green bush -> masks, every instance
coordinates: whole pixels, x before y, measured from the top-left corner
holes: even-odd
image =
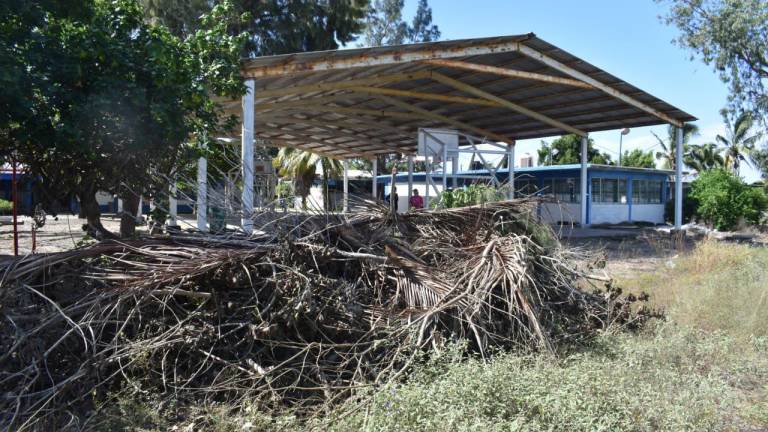
[[[735,175],[722,169],[704,171],[691,185],[691,197],[698,202],[696,213],[707,223],[720,230],[728,230],[734,228],[742,217],[748,222],[755,224],[759,223],[763,213],[768,207],[768,196],[761,190],[748,185]]]
[[[682,211],[682,219],[683,223],[691,222],[696,214],[696,210],[698,206],[698,201],[689,194],[683,196]],[[674,222],[674,216],[675,204],[674,199],[670,199],[665,203],[664,216],[666,221],[672,223]]]
[[[12,212],[13,206],[12,202],[1,199],[0,200],[0,214],[9,214]]]
[[[472,185],[441,192],[439,199],[432,202],[431,207],[453,208],[470,206],[503,200],[505,197],[503,193],[496,188],[492,186],[480,184],[474,184]]]

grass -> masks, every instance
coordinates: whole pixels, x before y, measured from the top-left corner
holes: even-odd
[[[376,390],[369,402],[343,406],[305,425],[290,416],[268,417],[251,408],[234,415],[221,407],[203,407],[193,416],[183,416],[183,421],[168,420],[176,416],[159,413],[148,404],[132,405],[130,401],[121,401],[117,423],[111,423],[109,429],[167,430],[176,425],[179,430],[279,430],[370,431],[435,430],[458,431],[480,430],[499,431],[598,431],[765,430],[768,426],[768,314],[762,313],[766,306],[768,250],[706,242],[689,255],[669,261],[660,271],[622,280],[623,287],[651,292],[656,306],[666,309],[668,321],[659,322],[641,334],[610,332],[600,335],[591,347],[558,359],[541,355],[501,354],[489,362],[460,358],[454,349],[422,365],[406,383]]]

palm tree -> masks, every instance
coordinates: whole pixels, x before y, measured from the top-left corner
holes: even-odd
[[[721,153],[723,149],[718,147],[715,143],[707,143],[705,144],[693,144],[689,146],[689,151],[685,159],[685,164],[696,170],[698,173],[715,168],[721,168],[725,166],[725,162]]]
[[[315,177],[317,166],[319,164],[322,170],[323,181],[324,205],[325,211],[329,210],[328,187],[330,177],[338,177],[343,170],[342,163],[338,160],[322,156],[315,153],[294,148],[288,147],[283,147],[279,151],[274,163],[280,174],[289,177],[293,179],[295,193],[301,196],[302,204],[302,208],[307,209],[306,200]]]
[[[762,134],[758,132],[750,134],[753,129],[754,123],[754,116],[749,112],[743,112],[736,117],[732,124],[727,114],[723,114],[726,125],[726,137],[717,134],[716,140],[725,148],[725,167],[731,170],[738,175],[742,161],[751,166],[751,159],[750,154],[754,149],[757,142],[761,138]]]
[[[668,128],[668,137],[666,142],[653,132],[651,132],[657,140],[662,149],[663,150],[656,153],[656,159],[662,159],[662,168],[673,170],[677,167],[675,163],[676,157],[676,127],[670,125]],[[697,136],[699,133],[698,125],[687,123],[683,127],[683,153],[686,154],[688,150],[688,143],[692,137]]]

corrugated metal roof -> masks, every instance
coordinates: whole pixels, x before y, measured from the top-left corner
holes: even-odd
[[[415,153],[418,127],[454,128],[493,141],[512,142],[516,140],[561,135],[571,129],[588,132],[697,120],[693,116],[531,34],[345,50],[313,52],[255,58],[243,62],[243,76],[256,78],[256,136],[279,145],[290,145],[341,158],[370,157],[376,154],[398,152],[408,154]],[[222,103],[228,112],[240,113],[240,100]]]

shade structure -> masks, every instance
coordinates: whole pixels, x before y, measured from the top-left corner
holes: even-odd
[[[311,52],[255,58],[243,61],[242,76],[255,82],[255,138],[280,146],[292,146],[339,158],[372,158],[381,153],[415,154],[418,127],[445,127],[459,130],[497,142],[513,143],[518,140],[574,133],[581,135],[596,131],[664,124],[680,125],[696,119],[692,115],[529,33],[521,35],[342,50]],[[240,115],[242,109],[239,101],[219,101],[227,112]]]

